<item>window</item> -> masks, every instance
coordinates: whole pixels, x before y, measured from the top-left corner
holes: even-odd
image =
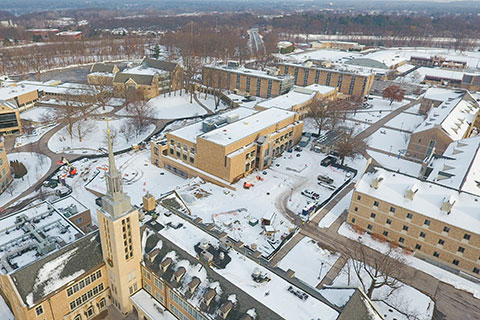
[[[438,258],[440,254],[439,253],[435,251],[433,254],[434,257]]]
[[[163,288],[163,284],[162,283],[159,279],[155,277],[154,279],[154,283],[157,288],[161,289]]]
[[[391,225],[392,221],[391,219],[387,219],[386,221],[386,225],[387,224]]]
[[[405,231],[408,231],[409,227],[405,225],[404,225],[402,229]]]
[[[374,219],[375,219],[376,215],[375,213],[371,213],[370,217]]]
[[[404,243],[405,239],[402,237],[400,237],[399,240],[400,243]]]
[[[373,205],[374,207],[378,207],[379,206],[379,202],[378,201],[374,201]]]
[[[426,236],[426,233],[424,232],[420,232],[420,235],[419,236],[423,238],[427,237]]]
[[[357,212],[358,212],[358,207],[354,207],[354,211]]]
[[[457,259],[455,259],[451,262],[455,265],[458,266],[459,262]]]
[[[78,224],[82,223],[83,220],[82,217],[80,217],[75,220],[76,224]]]
[[[388,235],[388,231],[383,231],[383,236],[387,237]]]
[[[79,314],[75,316],[74,320],[81,320],[82,318],[80,314]]]
[[[412,219],[413,217],[414,216],[410,213],[408,213],[406,217],[408,218],[406,219]]]
[[[461,253],[464,253],[465,249],[466,248],[460,247],[459,247],[457,251]]]
[[[41,305],[35,308],[36,314],[38,316],[42,314],[43,314],[43,308]]]
[[[421,245],[420,244],[416,244],[415,247],[415,249],[420,250],[421,250]]]
[[[431,221],[427,219],[425,219],[424,224],[428,226],[430,226]]]
[[[367,229],[372,230],[372,225],[369,224],[367,227]]]
[[[91,315],[92,317],[94,313],[93,308],[91,305],[87,310],[86,313],[87,318],[91,317]]]
[[[474,273],[479,274],[480,270],[479,268],[475,267],[474,266],[473,271]]]
[[[355,221],[355,218],[352,218],[351,222],[352,220],[352,223],[355,223],[356,219]]]
[[[390,207],[389,211],[393,213],[395,213],[396,209],[395,207]]]
[[[450,230],[450,228],[446,226],[443,228],[443,231],[448,233]]]
[[[361,196],[359,195],[357,195],[357,200],[360,201],[361,200]]]
[[[468,240],[466,241],[470,240],[470,237],[472,237],[468,234],[464,234],[464,235],[463,239]]]
[[[438,244],[443,245],[444,245],[445,241],[444,243],[444,240],[440,239],[438,240]]]
[[[106,305],[105,298],[102,298],[99,302],[99,309],[101,309],[105,308]]]

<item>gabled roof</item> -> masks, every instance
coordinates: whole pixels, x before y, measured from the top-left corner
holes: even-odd
[[[114,64],[98,63],[94,63],[96,64],[93,64],[90,70],[90,73],[96,73],[94,72],[101,73],[114,73],[114,70],[116,65]]]
[[[177,63],[166,61],[168,60],[160,60],[149,58],[144,58],[142,62],[142,64],[146,65],[148,67],[156,69],[163,70],[170,72],[174,70],[177,65]]]
[[[38,301],[69,283],[73,280],[91,271],[103,263],[102,252],[99,233],[95,231],[51,254],[11,274],[14,283],[22,299],[27,305],[32,306]]]
[[[124,83],[131,79],[136,83],[142,85],[151,85],[153,82],[155,77],[156,76],[152,75],[130,74],[121,72],[119,72],[115,74],[115,76],[112,82],[120,83]]]

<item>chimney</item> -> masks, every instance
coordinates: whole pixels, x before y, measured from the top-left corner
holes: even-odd
[[[418,188],[417,184],[411,185],[413,186],[408,187],[405,193],[404,197],[410,200],[414,200],[413,199],[415,195],[418,191],[419,188]]]
[[[441,211],[447,213],[447,215],[450,214],[452,208],[456,201],[456,200],[452,194],[447,200],[446,196],[443,200],[441,208]]]

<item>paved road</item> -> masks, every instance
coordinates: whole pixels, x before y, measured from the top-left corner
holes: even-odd
[[[261,51],[265,51],[264,45],[263,41],[258,32],[258,28],[252,28],[247,31],[248,32],[249,40],[249,44],[252,51],[254,53]]]

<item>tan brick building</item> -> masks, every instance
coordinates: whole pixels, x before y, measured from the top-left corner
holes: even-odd
[[[8,134],[15,133],[22,133],[22,124],[19,109],[17,105],[14,101],[8,101],[0,100],[0,133]]]
[[[414,130],[410,137],[409,143],[407,149],[407,155],[411,157],[423,160],[431,156],[432,154],[441,155],[453,141],[460,140],[469,137],[474,130],[477,132],[480,127],[479,106],[478,102],[467,91],[442,90],[441,92],[437,89],[433,92],[428,90],[421,104],[420,110],[428,113],[424,122]],[[436,92],[439,98],[432,98]]]
[[[0,136],[0,194],[3,193],[8,186],[12,181],[12,176],[10,167],[4,143],[3,137]]]
[[[352,198],[348,214],[347,222],[356,226],[367,232],[411,250],[417,255],[430,261],[443,264],[451,268],[460,270],[478,277],[480,270],[480,220],[478,213],[480,199],[478,196],[403,174],[370,165],[356,185]]]
[[[224,186],[232,187],[230,185],[257,169],[262,170],[270,165],[273,158],[278,156],[298,142],[302,136],[303,122],[299,121],[298,115],[294,112],[273,108],[258,112],[245,108],[238,108],[233,111],[185,127],[166,134],[166,141],[160,141],[152,142],[152,163],[185,177],[199,176],[208,181]]]
[[[277,75],[272,72],[262,71],[240,67],[234,63],[229,63],[229,65],[207,65],[202,68],[202,83],[207,87],[219,88],[234,91],[264,98],[276,97],[289,91],[293,86],[293,77],[282,75]]]
[[[17,106],[20,112],[31,107],[38,101],[39,97],[39,93],[36,87],[21,82],[19,83],[13,83],[3,87],[0,87],[0,101],[7,101]]]
[[[159,79],[158,75],[148,75],[130,74],[122,72],[118,72],[115,76],[113,80],[114,96],[128,100],[135,100],[139,99],[144,100],[149,100],[159,95]]]
[[[265,110],[274,107],[299,113],[299,119],[304,119],[308,114],[310,110],[310,106],[316,99],[330,100],[334,100],[337,98],[338,90],[336,87],[330,87],[313,84],[306,87],[299,87],[295,86],[291,91],[278,97],[263,101],[258,103],[255,107],[256,110]]]
[[[313,84],[317,84],[327,86],[337,87],[340,93],[351,95],[364,96],[369,94],[374,80],[374,75],[367,73],[358,73],[318,67],[310,61],[304,64],[282,63],[279,64],[280,74],[288,74],[294,77],[295,85],[306,86]]]

